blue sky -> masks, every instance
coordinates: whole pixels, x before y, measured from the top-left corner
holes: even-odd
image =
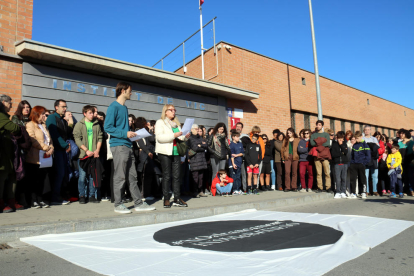
[[[341,0],[312,0],[320,76],[324,76],[386,99],[414,109],[414,19],[414,0]],[[39,41],[130,62],[151,66],[199,28],[199,19],[198,0],[158,1],[130,0],[73,0],[69,1],[57,0],[34,1],[33,39]],[[310,71],[314,72],[308,5],[308,0],[261,0],[257,1],[237,0],[205,0],[203,7],[203,18],[204,24],[217,15],[216,28],[216,42],[222,40]],[[199,34],[186,44],[186,59],[189,60],[199,54]],[[178,68],[182,63],[182,50],[178,50],[165,60],[165,68],[170,69]],[[213,45],[211,25],[205,29],[204,41],[207,48]]]

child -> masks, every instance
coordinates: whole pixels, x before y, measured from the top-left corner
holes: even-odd
[[[76,124],[73,131],[73,135],[77,146],[79,147],[80,151],[78,162],[79,168],[79,177],[78,181],[79,199],[79,204],[85,204],[88,189],[85,185],[87,180],[89,187],[89,203],[99,203],[98,197],[100,194],[98,186],[101,183],[95,183],[92,175],[87,173],[87,172],[82,166],[83,164],[82,159],[95,158],[99,163],[99,152],[102,144],[103,134],[100,126],[98,120],[94,120],[94,107],[87,105],[82,110],[84,117],[81,121]]]
[[[241,169],[243,160],[242,156],[244,155],[244,151],[242,142],[240,142],[240,134],[236,132],[233,132],[231,136],[232,140],[231,145],[230,143],[231,154],[231,158],[229,161],[229,166],[233,168],[230,169],[231,176],[233,176],[234,182],[233,181],[234,187],[233,191],[234,189],[233,195],[238,195],[242,194],[241,187]]]
[[[358,198],[355,196],[356,190],[356,183],[357,178],[361,189],[359,189],[362,193],[362,198],[366,198],[366,184],[367,182],[365,174],[365,166],[370,162],[371,158],[371,154],[370,149],[366,142],[363,140],[361,131],[356,131],[355,135],[356,141],[352,148],[350,172],[351,176],[351,195],[347,198],[352,199]]]
[[[346,134],[340,130],[337,134],[337,140],[332,141],[331,154],[332,158],[332,162],[334,165],[335,176],[336,182],[336,193],[334,199],[347,198],[346,193],[346,181],[347,175],[348,157],[347,159],[348,151],[348,147],[344,139]]]
[[[258,194],[256,189],[259,172],[259,165],[262,160],[262,154],[261,147],[257,142],[259,138],[259,134],[253,134],[251,141],[246,147],[245,159],[246,163],[248,177],[247,175],[247,185],[248,185],[246,194],[248,195],[253,194]],[[253,173],[254,182],[254,186],[255,188],[253,190],[251,183],[252,175]]]
[[[233,184],[233,179],[227,176],[227,174],[225,170],[219,170],[215,178],[213,179],[211,187],[211,192],[213,196],[216,196],[216,192],[217,193],[223,196],[232,196],[231,192]]]
[[[390,196],[391,198],[395,198],[397,197],[395,193],[395,185],[398,184],[398,190],[400,199],[401,198],[403,198],[403,194],[402,175],[403,172],[401,164],[402,162],[402,157],[399,151],[399,146],[397,145],[393,145],[391,149],[391,154],[389,154],[387,158],[388,174],[390,178],[390,186],[391,192]]]
[[[378,161],[379,181],[381,185],[382,191],[382,196],[391,194],[390,193],[389,188],[389,179],[388,172],[387,159],[389,152],[389,148],[387,147],[385,147],[385,149],[384,153],[380,156]],[[388,188],[388,192],[387,194],[387,189],[385,188]]]

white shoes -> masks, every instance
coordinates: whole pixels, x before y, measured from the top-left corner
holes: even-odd
[[[342,197],[340,193],[336,193],[334,197],[334,199],[341,199]]]
[[[358,197],[354,194],[349,194],[351,195],[347,198],[350,199],[355,199]]]
[[[341,197],[346,199],[347,198],[348,198],[346,194],[345,193],[341,193]]]
[[[362,193],[361,196],[362,199],[366,199],[367,198],[366,193]]]

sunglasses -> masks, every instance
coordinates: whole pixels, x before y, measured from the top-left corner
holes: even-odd
[[[330,136],[334,136],[334,134],[330,134]]]
[[[264,140],[269,140],[266,138],[261,138]]]
[[[309,132],[306,132],[303,134],[308,135],[309,135]]]
[[[176,113],[176,109],[167,109],[167,111],[170,111]]]

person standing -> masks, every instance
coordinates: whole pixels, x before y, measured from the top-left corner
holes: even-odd
[[[285,192],[294,191],[292,192],[297,192],[297,182],[298,162],[299,158],[298,151],[299,138],[292,128],[288,128],[286,134],[286,138],[283,144],[282,150],[281,152],[282,156],[282,161],[285,165]]]
[[[233,176],[234,183],[234,187],[233,195],[240,195],[242,194],[241,185],[241,173],[243,161],[244,151],[243,145],[241,141],[240,140],[240,135],[237,131],[232,133],[231,137],[232,141],[230,145],[231,153],[231,158],[229,161],[229,166],[231,160],[232,169],[230,170],[231,176]]]
[[[380,145],[379,142],[376,137],[375,137],[371,135],[371,128],[368,124],[364,128],[364,134],[363,138],[364,140],[370,148],[371,155],[371,159],[369,163],[366,165],[366,169],[365,169],[367,189],[366,194],[361,196],[366,197],[366,195],[371,195],[370,190],[369,184],[369,180],[370,176],[372,177],[373,193],[377,196],[379,195],[377,191],[378,177],[378,162]]]
[[[310,129],[304,129],[303,134],[304,138],[300,140],[298,145],[299,163],[300,173],[301,185],[302,187],[301,192],[312,192],[313,180],[313,161],[312,156],[309,155],[310,145]],[[308,174],[308,187],[306,187],[306,175],[306,171]]]
[[[165,104],[162,110],[161,117],[155,124],[156,146],[155,151],[161,164],[162,172],[162,190],[164,198],[164,208],[171,208],[170,197],[170,183],[172,178],[172,187],[174,195],[174,201],[172,205],[178,207],[188,207],[188,205],[185,201],[181,199],[180,182],[181,162],[181,158],[178,152],[177,145],[186,138],[191,137],[189,132],[185,137],[182,135],[180,123],[176,115],[176,110],[173,104]]]
[[[337,140],[332,141],[331,153],[332,157],[332,161],[335,174],[336,184],[336,193],[334,197],[336,199],[343,198],[347,198],[346,191],[347,165],[348,167],[348,147],[345,141],[345,134],[342,130],[337,133]]]
[[[213,180],[217,175],[218,170],[225,170],[226,162],[229,157],[231,152],[227,136],[227,132],[226,125],[221,122],[216,124],[210,137],[208,141],[208,148],[210,152],[211,161],[212,167],[212,174]]]
[[[114,204],[115,205],[114,212],[125,214],[131,212],[125,205],[121,203],[122,197],[122,191],[124,190],[126,179],[128,179],[129,187],[136,211],[150,211],[155,210],[155,208],[142,201],[142,197],[137,184],[138,179],[135,167],[135,158],[132,149],[132,143],[129,139],[138,135],[130,130],[128,116],[128,109],[125,105],[125,102],[131,98],[132,88],[130,84],[125,82],[119,82],[116,87],[116,100],[108,108],[104,125],[105,130],[110,136],[110,149],[113,155],[114,171],[114,195],[115,199]]]
[[[323,127],[325,123],[321,120],[316,121],[316,131],[311,135],[310,142],[312,147],[318,146],[318,156],[314,157],[314,162],[317,174],[317,180],[318,190],[315,192],[319,193],[323,191],[323,187],[322,172],[325,176],[325,182],[326,192],[333,193],[331,189],[330,165],[329,160],[330,158],[320,153],[327,153],[330,155],[330,137],[328,133],[324,132]]]
[[[61,188],[66,183],[67,167],[67,158],[66,153],[71,151],[70,143],[66,143],[72,132],[73,125],[68,123],[64,118],[67,108],[66,100],[61,99],[54,102],[55,112],[47,117],[46,124],[52,139],[54,147],[54,155],[53,164],[54,178],[51,186],[52,192],[51,205],[66,205],[71,202],[61,199]]]
[[[191,130],[191,135],[187,141],[188,147],[189,149],[188,154],[188,158],[190,166],[190,170],[192,175],[193,191],[193,197],[197,198],[200,197],[207,197],[203,191],[203,182],[204,172],[207,168],[207,162],[205,157],[205,153],[207,149],[207,144],[201,135],[198,134],[199,128],[198,124],[193,124]]]
[[[283,173],[282,160],[281,153],[285,137],[284,133],[283,132],[279,132],[274,143],[274,158],[276,169],[277,176],[276,179],[276,185],[277,191],[283,191],[283,184],[282,186],[283,180]]]
[[[89,196],[88,202],[93,203],[99,203],[98,196],[100,187],[93,181],[93,176],[83,169],[82,162],[84,159],[91,158],[99,158],[103,139],[103,134],[100,126],[98,120],[94,120],[94,107],[89,105],[83,107],[82,111],[84,118],[76,124],[73,133],[76,144],[80,150],[78,162],[79,172],[78,184],[79,198],[79,204],[86,204],[86,196]],[[84,187],[87,182],[88,186]]]
[[[265,152],[262,163],[262,169],[260,173],[261,189],[263,191],[269,191],[271,190],[270,181],[271,171],[272,169],[271,162],[273,162],[273,157],[274,143],[269,142],[268,135],[264,134],[261,136],[265,144]]]
[[[365,173],[364,175],[365,170],[365,166],[370,162],[371,158],[370,148],[364,140],[360,131],[356,131],[354,137],[355,135],[356,143],[352,146],[351,165],[351,195],[347,198],[352,199],[357,198],[356,193],[356,184],[358,179],[359,184],[360,188],[359,189],[362,193],[362,198],[366,198],[366,191],[367,181]]]
[[[247,150],[246,149],[247,143],[248,145],[251,141],[249,135],[245,134],[242,133],[243,129],[244,126],[242,122],[238,122],[236,125],[236,130],[240,135],[240,140],[242,143],[243,147],[243,151]],[[243,191],[247,191],[247,180],[246,169],[245,158],[243,155],[242,159],[241,172],[241,179],[242,187]]]
[[[0,136],[2,141],[0,149],[0,212],[14,212],[16,209],[15,195],[16,183],[16,178],[13,163],[14,149],[14,145],[11,139],[11,134],[18,135],[21,133],[20,126],[9,120],[9,115],[8,113],[12,107],[12,99],[6,95],[0,95]],[[3,199],[4,197],[7,198],[7,202],[8,206],[6,208]]]
[[[32,146],[26,156],[26,163],[27,173],[26,177],[31,180],[31,184],[29,188],[31,195],[31,207],[36,209],[49,207],[49,203],[43,198],[43,193],[46,182],[47,183],[50,173],[50,167],[40,168],[39,157],[39,151],[41,150],[45,152],[45,158],[51,158],[54,151],[53,143],[49,132],[46,127],[46,109],[42,106],[35,106],[31,111],[30,120],[26,125],[27,131],[32,141]]]

